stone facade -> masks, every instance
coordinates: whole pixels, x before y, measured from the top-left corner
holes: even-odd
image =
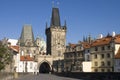
[[[67,71],[77,72],[77,67],[80,67],[80,65],[81,64],[77,65],[77,63],[83,63],[81,65],[82,66],[81,68],[82,70],[80,71],[79,69],[79,72],[107,72],[119,72],[120,66],[119,68],[120,58],[120,53],[119,55],[120,49],[120,35],[118,34],[116,35],[108,35],[104,37],[102,36],[97,39],[93,40],[87,40],[87,43],[86,40],[82,42],[80,42],[77,44],[69,44],[66,48],[66,52],[64,54],[64,70]],[[83,56],[81,57],[81,61],[79,58],[80,52]],[[74,63],[74,68],[73,66]],[[78,56],[77,54],[78,52]],[[87,69],[86,67],[87,65]]]
[[[96,39],[96,40],[92,42],[91,47],[91,54],[92,68],[92,72],[114,72],[114,70],[115,66],[113,65],[115,65],[114,62],[117,51],[118,52],[120,45],[120,35],[110,36],[112,35],[107,35],[106,37],[102,37],[98,39]]]
[[[111,45],[107,44],[109,45],[104,45],[92,47],[91,50],[91,54],[92,68],[92,72],[112,72],[113,70],[113,56],[114,58],[112,48],[107,48]],[[106,49],[102,50],[103,46],[105,48]]]
[[[65,52],[66,44],[66,32],[67,30],[66,25],[66,21],[64,25],[65,26],[61,26],[60,20],[59,9],[57,8],[52,8],[52,14],[50,27],[49,28],[46,24],[46,31],[47,45],[47,55],[51,55],[53,62],[52,60],[53,65],[52,63],[53,70],[52,68],[53,71],[61,72],[63,68],[63,62],[64,64],[63,58],[64,60],[64,55],[63,53]]]
[[[81,42],[77,44],[69,44],[66,48],[66,52],[64,54],[64,71],[67,72],[67,71],[74,72],[83,72],[83,67],[82,62],[86,60],[85,59],[84,57],[85,55],[84,56],[85,49],[85,48],[89,47],[89,44],[86,42],[82,43],[84,42]]]
[[[61,26],[60,22],[59,9],[58,8],[54,8],[53,7],[52,12],[51,24],[49,28],[46,26],[46,30],[47,44],[47,54],[51,54],[49,55],[56,57],[61,57],[59,56],[63,57],[63,53],[65,52],[66,40],[66,25],[62,26]]]
[[[32,30],[32,26],[30,25],[24,25],[22,31],[20,38],[18,42],[19,47],[20,45],[19,51],[20,57],[22,56],[27,57],[25,56],[29,56],[33,58],[32,62],[37,62],[37,70],[39,70],[39,72],[45,72],[54,71],[58,71],[58,67],[61,72],[61,68],[62,67],[58,66],[58,62],[62,63],[63,65],[63,60],[64,56],[63,53],[65,52],[66,40],[66,21],[64,26],[61,26],[60,22],[59,9],[57,8],[52,8],[52,13],[51,24],[49,28],[48,28],[46,24],[46,29],[47,45],[47,52],[46,49],[46,45],[44,41],[39,37],[36,38],[36,40],[34,40],[34,35]],[[57,64],[55,63],[57,60]],[[46,65],[46,69],[45,67]]]

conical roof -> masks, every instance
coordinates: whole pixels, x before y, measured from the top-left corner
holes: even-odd
[[[60,20],[59,9],[57,8],[52,8],[52,13],[51,22],[51,26],[61,26]]]
[[[34,37],[32,27],[31,25],[24,25],[22,31],[20,38],[20,44],[24,45],[27,40],[29,40],[33,42],[34,42]]]

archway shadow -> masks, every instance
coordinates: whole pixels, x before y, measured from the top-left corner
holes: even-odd
[[[49,73],[51,71],[50,66],[47,62],[43,62],[40,66],[39,69],[39,73]]]

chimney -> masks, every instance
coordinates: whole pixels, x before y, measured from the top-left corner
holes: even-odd
[[[114,31],[112,33],[112,37],[116,37],[114,36],[116,35]]]

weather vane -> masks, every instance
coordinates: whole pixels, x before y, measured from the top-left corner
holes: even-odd
[[[55,1],[52,1],[52,7],[55,7]],[[57,1],[56,3],[56,7],[58,7],[60,3]]]
[[[52,7],[54,7],[54,1],[52,1]]]

